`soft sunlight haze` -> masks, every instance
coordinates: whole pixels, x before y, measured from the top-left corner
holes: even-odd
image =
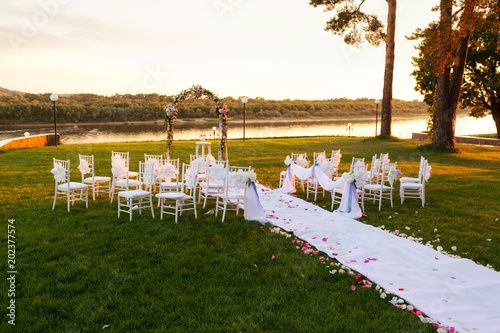
[[[0,3],[0,42],[0,87],[32,93],[91,93],[107,95],[133,93],[155,93],[173,95],[197,83],[217,93],[220,97],[233,96],[263,97],[267,99],[323,99],[344,97],[351,98],[382,98],[385,52],[385,44],[375,48],[365,43],[361,49],[344,45],[343,38],[324,31],[326,23],[334,14],[311,6],[308,0],[249,0],[133,1],[19,0]],[[399,1],[396,22],[396,53],[393,97],[407,100],[422,99],[413,88],[411,57],[417,55],[413,42],[405,39],[418,27],[424,27],[438,15],[430,10],[439,1]],[[363,7],[386,22],[387,4],[385,0],[368,0]]]

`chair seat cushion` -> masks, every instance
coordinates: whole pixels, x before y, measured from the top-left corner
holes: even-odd
[[[98,183],[109,182],[111,181],[111,177],[99,176],[95,176],[94,179],[94,183]],[[84,179],[84,183],[87,183],[92,184],[92,177],[89,177]]]
[[[150,195],[150,192],[142,190],[131,190],[129,191],[120,191],[118,194],[119,197],[130,198],[128,199],[132,198],[145,197]]]
[[[365,190],[378,191],[381,189],[381,186],[377,184],[369,184],[364,186]],[[383,185],[382,188],[382,190],[387,191],[385,190],[390,190],[393,189],[389,186]]]
[[[180,192],[163,192],[165,193],[160,193],[156,194],[156,197],[160,199],[174,199],[172,200],[185,199],[190,198],[190,196],[184,193]]]
[[[403,177],[401,178],[400,179],[400,183],[404,183],[408,182],[413,183],[419,182],[419,178],[407,177]]]
[[[139,173],[137,172],[129,171],[129,178],[133,177],[132,178],[138,177]]]
[[[401,183],[400,186],[401,189],[418,189],[423,188],[423,185],[419,183]]]
[[[210,189],[221,189],[225,186],[224,185],[223,181],[210,181],[209,185],[208,185]],[[207,187],[207,183],[205,182],[200,182],[199,185],[201,188],[205,188]]]
[[[69,189],[73,191],[78,190],[84,190],[88,189],[88,185],[82,183],[74,182],[70,182]],[[64,191],[68,191],[68,183],[64,183],[57,186],[58,189]]]
[[[134,187],[139,185],[141,183],[137,180],[133,179],[129,179],[128,181],[128,186],[130,187]],[[122,179],[115,182],[115,186],[124,187],[127,185],[127,183],[126,179]]]

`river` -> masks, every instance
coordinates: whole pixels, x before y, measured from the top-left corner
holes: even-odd
[[[375,136],[375,119],[333,120],[292,120],[247,121],[245,128],[245,138],[284,137],[337,135],[342,136]],[[62,142],[66,144],[81,143],[148,141],[158,141],[165,140],[166,134],[163,121],[144,123],[114,124],[58,125],[58,132],[60,133]],[[175,130],[174,135],[174,140],[194,140],[199,139],[201,134],[213,137],[212,127],[217,127],[216,119],[212,122],[206,121],[175,121],[174,126]],[[459,115],[456,120],[456,135],[466,135],[496,133],[495,124],[491,115],[480,119]],[[426,117],[401,118],[393,117],[391,131],[392,135],[402,138],[411,138],[411,133],[425,131],[427,119]],[[53,133],[54,127],[49,125],[45,126],[37,126],[29,125],[15,128],[7,126],[0,127],[0,140],[8,139],[22,136],[28,131],[31,135],[49,133]],[[238,139],[243,137],[243,126],[241,121],[228,122],[228,139]],[[380,135],[380,119],[378,119],[377,128]],[[350,129],[347,124],[351,124]]]

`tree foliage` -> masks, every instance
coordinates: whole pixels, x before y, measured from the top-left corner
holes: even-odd
[[[384,26],[377,16],[373,14],[367,14],[360,9],[366,0],[311,0],[309,4],[316,7],[321,5],[325,7],[324,11],[335,11],[337,15],[330,19],[327,23],[325,30],[340,36],[344,36],[344,42],[349,45],[359,46],[363,43],[363,39],[374,46],[378,46],[386,39],[386,34]]]
[[[335,15],[332,19],[328,21],[325,30],[337,35],[344,36],[344,42],[350,45],[354,45],[358,47],[362,44],[363,39],[372,45],[379,46],[382,41],[385,41],[386,49],[384,80],[381,116],[381,136],[391,136],[392,101],[392,94],[394,63],[396,10],[397,0],[386,0],[388,5],[387,32],[385,31],[384,26],[376,15],[366,13],[360,9],[366,0],[310,0],[310,4],[316,7],[323,4],[325,11],[334,11]]]
[[[429,129],[433,131],[434,118],[437,112],[436,101],[437,77],[445,71],[445,64],[456,69],[457,60],[452,51],[454,42],[456,49],[456,44],[462,32],[466,29],[470,29],[471,33],[467,58],[465,64],[462,88],[460,96],[461,107],[468,107],[471,111],[470,115],[476,117],[483,117],[489,110],[492,114],[497,126],[497,134],[500,139],[500,75],[498,71],[500,63],[500,29],[499,10],[498,1],[491,1],[476,5],[473,15],[460,21],[458,14],[464,11],[464,7],[460,7],[451,17],[452,28],[449,35],[445,39],[440,22],[431,22],[426,29],[416,31],[410,39],[422,39],[418,47],[419,55],[413,58],[413,64],[416,68],[411,75],[415,77],[416,83],[415,90],[419,91],[424,97],[424,102],[430,106],[428,113],[430,114]]]
[[[92,94],[76,94],[60,96],[57,105],[58,122],[66,123],[155,121],[165,119],[165,106],[173,101],[174,96],[169,96],[156,94],[122,95],[104,96]],[[355,99],[339,98],[324,100],[267,100],[260,97],[248,99],[246,107],[246,119],[261,119],[278,118],[289,119],[309,117],[325,117],[323,118],[362,116],[373,117],[375,110],[374,100],[366,98]],[[53,121],[53,105],[49,98],[50,94],[15,93],[7,95],[0,95],[0,124],[49,123]],[[186,99],[179,106],[178,119],[211,118],[216,120],[217,116],[214,112],[212,99]],[[410,101],[394,100],[395,114],[425,114],[426,107],[424,103],[417,101]],[[239,98],[225,97],[224,101],[228,106],[230,119],[241,119],[243,115],[243,106]]]

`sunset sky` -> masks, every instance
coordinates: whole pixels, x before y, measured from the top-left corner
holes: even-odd
[[[92,93],[108,95],[131,93],[155,93],[173,95],[195,84],[199,84],[223,97],[234,96],[263,97],[267,99],[323,99],[344,97],[351,98],[382,98],[385,45],[375,48],[366,44],[360,49],[344,45],[342,38],[324,31],[326,21],[334,15],[309,5],[307,0],[143,0],[101,1],[93,0],[13,0],[0,2],[0,87],[34,93]],[[419,1],[400,1],[396,22],[396,55],[393,97],[407,100],[422,99],[413,88],[411,57],[416,56],[415,43],[405,39],[418,27],[424,27],[438,15],[430,10],[438,1],[423,0]],[[385,0],[367,0],[365,5],[368,11],[379,15],[385,24],[388,5]]]

